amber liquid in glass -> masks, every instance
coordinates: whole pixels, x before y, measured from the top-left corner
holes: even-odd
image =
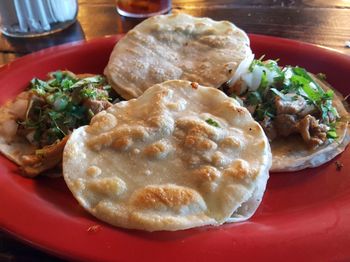
[[[117,0],[117,9],[119,13],[120,14],[124,16],[133,17],[148,17],[154,15],[166,13],[170,11],[171,7],[171,0]]]

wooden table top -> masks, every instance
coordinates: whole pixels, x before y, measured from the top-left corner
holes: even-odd
[[[283,37],[312,43],[335,49],[345,54],[350,54],[350,48],[345,46],[350,39],[350,1],[340,0],[173,0],[173,7],[172,12],[182,12],[197,16],[206,16],[218,20],[228,20],[233,22],[248,33],[262,34]],[[78,21],[73,25],[64,31],[48,36],[30,39],[21,39],[11,38],[0,35],[0,65],[6,64],[23,55],[48,47],[64,43],[120,33],[125,33],[142,20],[135,19],[127,19],[118,15],[115,8],[115,0],[79,0],[79,6]],[[0,261],[61,261],[61,260],[19,242],[4,233],[0,233]]]
[[[350,40],[350,1],[337,0],[224,0],[173,0],[173,12],[182,12],[197,16],[207,16],[217,20],[228,20],[233,22],[248,33],[262,34],[294,39],[324,46],[338,50],[343,53],[350,54],[350,48],[346,48],[346,42]],[[115,0],[79,0],[78,22],[62,32],[44,37],[29,39],[19,39],[11,38],[0,35],[0,65],[7,63],[22,55],[51,46],[68,42],[95,38],[101,36],[127,32],[141,20],[135,19],[126,19],[117,14],[115,7]]]

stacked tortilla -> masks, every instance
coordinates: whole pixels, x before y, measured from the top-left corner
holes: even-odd
[[[215,88],[201,86],[192,82],[180,80],[172,80],[153,86],[138,98],[116,104],[93,118],[89,126],[82,127],[73,132],[64,150],[63,163],[64,177],[68,186],[81,205],[98,218],[116,226],[152,231],[157,230],[176,230],[205,225],[219,225],[223,223],[246,220],[254,213],[261,201],[268,178],[268,173],[271,163],[271,154],[268,141],[260,125],[253,119],[248,111],[234,100]]]
[[[233,78],[239,65],[244,61],[252,58],[248,37],[243,31],[227,21],[217,22],[207,18],[196,18],[182,14],[177,15],[159,16],[148,19],[129,32],[115,47],[105,71],[109,81],[119,94],[130,100],[115,105],[93,118],[89,126],[80,128],[73,133],[65,148],[63,166],[66,183],[80,204],[96,217],[117,226],[147,230],[176,230],[205,225],[219,225],[225,222],[243,221],[252,216],[262,200],[268,178],[268,171],[271,165],[271,155],[269,143],[262,129],[245,108],[216,88]]]

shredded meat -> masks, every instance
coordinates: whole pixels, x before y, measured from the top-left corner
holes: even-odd
[[[299,132],[304,140],[310,148],[314,148],[322,144],[326,141],[327,137],[327,132],[329,128],[325,125],[324,124],[320,124],[318,120],[314,117],[310,115],[308,115],[298,122],[297,127]]]
[[[237,80],[234,85],[230,86],[228,82],[226,82],[220,86],[220,88],[222,91],[228,95],[234,94],[236,95],[240,95],[246,91],[247,91],[247,87],[248,88],[244,81],[241,78]]]
[[[27,155],[23,155],[22,158],[23,165],[21,167],[23,174],[29,177],[34,177],[38,175],[44,171],[52,168],[59,164],[62,160],[62,156],[64,147],[69,137],[70,136],[66,136],[59,142],[42,148],[40,154]]]
[[[25,155],[22,156],[22,163],[21,170],[24,175],[30,177],[35,177],[44,171],[48,170],[58,165],[62,160],[62,156],[64,148],[69,136],[66,136],[60,141],[51,145],[46,146],[41,149],[39,154]],[[106,109],[112,105],[109,101],[101,101],[88,99],[83,103],[87,108],[91,109],[94,114]],[[31,98],[30,104],[33,105],[33,103],[42,103],[41,98],[37,98],[36,96],[32,96]],[[30,110],[27,114],[31,114]]]
[[[261,124],[270,140],[271,140],[277,137],[287,137],[293,134],[297,134],[299,133],[309,148],[314,148],[324,143],[327,139],[328,126],[319,122],[315,117],[311,115],[317,112],[317,108],[313,105],[308,104],[303,97],[295,94],[287,94],[287,99],[283,99],[280,97],[276,96],[274,101],[276,108],[276,116],[272,121],[269,119],[264,119]],[[335,116],[330,113],[328,117],[330,122],[335,121]],[[275,130],[271,136],[271,130]]]
[[[11,143],[14,140],[19,129],[18,121],[22,121],[25,119],[26,113],[29,103],[30,96],[31,96],[30,92],[25,91],[21,93],[13,100],[8,102],[3,106],[1,107],[0,112],[0,133],[7,143]]]
[[[25,92],[20,93],[11,104],[10,111],[15,117],[17,120],[21,120],[21,121],[25,120],[27,110],[29,106],[29,102],[32,98],[32,93],[27,91],[23,91]]]
[[[298,121],[296,116],[295,115],[285,114],[280,114],[279,116],[278,114],[274,120],[274,124],[277,130],[279,136],[286,137],[294,133],[298,132],[297,125]]]
[[[297,113],[298,117],[301,118],[305,117],[307,115],[311,115],[317,112],[318,111],[315,105],[311,104],[306,104],[306,105],[301,111]]]
[[[303,119],[299,120],[296,115],[282,114],[276,116],[274,120],[273,125],[276,131],[276,136],[286,137],[290,135],[295,133],[299,133],[305,142],[310,148],[314,148],[324,143],[327,139],[327,132],[329,129],[327,125],[319,123],[319,122],[314,116],[306,115]]]
[[[301,111],[306,107],[307,103],[304,98],[298,95],[294,94],[287,94],[285,95],[287,99],[282,99],[281,97],[277,96],[275,98],[275,104],[277,112],[277,114],[289,114],[291,115],[296,114]]]
[[[97,100],[88,99],[84,102],[84,106],[85,106],[91,110],[94,114],[96,114],[108,108],[113,104],[107,101],[103,101]]]
[[[14,139],[16,135],[18,129],[18,125],[16,121],[17,120],[11,119],[11,116],[9,116],[8,119],[4,119],[3,121],[0,121],[0,133],[7,143],[11,143]]]
[[[260,122],[260,124],[264,130],[270,142],[273,140],[277,137],[277,133],[276,129],[274,125],[274,121],[269,117],[265,116],[263,121]]]

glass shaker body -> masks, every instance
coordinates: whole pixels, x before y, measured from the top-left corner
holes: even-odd
[[[66,28],[75,22],[76,20],[78,9],[78,4],[77,0],[38,0],[34,1],[16,0],[0,0],[0,30],[5,35],[13,37],[32,37],[45,35],[60,31]]]

